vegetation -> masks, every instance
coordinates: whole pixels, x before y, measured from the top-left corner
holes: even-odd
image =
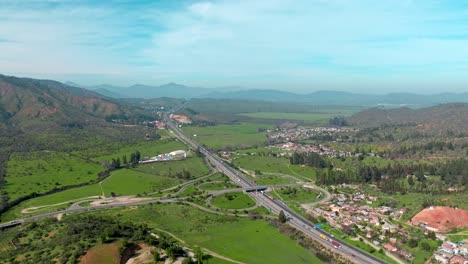
[[[240,123],[242,124],[222,125],[199,127],[182,127],[183,131],[188,135],[203,144],[214,149],[230,149],[238,147],[245,147],[264,144],[266,138],[264,130],[271,127],[270,125],[250,123]]]
[[[247,208],[255,206],[255,201],[252,200],[249,196],[242,193],[228,193],[215,197],[211,200],[211,204],[216,207],[220,208],[229,209],[240,209]]]
[[[328,120],[335,114],[333,113],[293,113],[271,112],[256,112],[252,113],[243,113],[239,115],[241,115],[250,117],[258,119],[267,119],[284,120],[301,121],[307,124],[315,124],[322,125],[327,124]]]

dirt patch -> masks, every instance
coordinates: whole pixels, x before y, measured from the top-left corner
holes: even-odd
[[[127,204],[125,203],[130,203],[142,201],[149,199],[147,198],[141,198],[122,196],[124,197],[107,198],[94,201],[89,205],[94,206],[96,206],[105,204],[122,203]]]
[[[127,264],[141,264],[152,263],[153,261],[153,253],[154,247],[146,245],[147,244],[138,244],[139,249],[135,251],[133,256],[129,258],[126,262],[123,263]]]
[[[115,243],[99,245],[92,248],[83,256],[80,263],[83,264],[104,264],[102,263],[111,264],[120,264],[120,259],[119,248],[122,244],[119,242],[113,242]]]
[[[410,222],[413,225],[418,225],[422,222],[427,223],[428,226],[436,228],[441,232],[444,232],[454,228],[461,228],[468,227],[468,211],[466,210],[447,207],[432,207],[424,209],[413,217]]]

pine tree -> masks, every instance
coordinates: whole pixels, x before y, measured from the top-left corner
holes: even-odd
[[[278,219],[280,223],[285,223],[286,221],[286,217],[284,211],[281,210],[279,214]]]

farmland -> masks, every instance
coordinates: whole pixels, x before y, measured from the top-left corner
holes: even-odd
[[[328,124],[328,120],[332,117],[336,115],[336,113],[292,113],[270,112],[256,112],[252,113],[243,113],[239,115],[255,118],[266,119],[286,120],[297,121],[301,121],[308,124],[314,124],[323,125]]]
[[[274,173],[287,174],[302,180],[307,180],[311,181],[315,180],[316,171],[314,168],[306,166],[294,165],[289,164],[289,159],[285,158],[280,158],[265,156],[246,156],[235,159],[234,163],[241,168],[253,171],[269,172]]]
[[[271,125],[251,123],[241,123],[239,124],[210,126],[202,127],[197,127],[193,126],[189,127],[183,127],[182,129],[186,134],[207,146],[214,149],[221,149],[245,146],[263,145],[266,138],[265,132],[258,132],[262,129],[271,128]]]

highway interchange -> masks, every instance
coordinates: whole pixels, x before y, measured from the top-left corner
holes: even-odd
[[[247,192],[248,195],[257,202],[257,205],[263,206],[275,214],[279,214],[282,210],[288,218],[287,223],[314,239],[318,241],[328,248],[342,254],[347,258],[356,263],[367,263],[372,264],[379,263],[385,263],[384,261],[377,258],[334,237],[320,229],[314,228],[316,226],[292,210],[287,205],[276,199],[270,199],[265,192],[261,192]],[[246,178],[243,174],[224,163],[220,158],[187,136],[166,116],[165,119],[169,129],[182,141],[194,149],[198,149],[214,167],[227,176],[234,182],[241,187],[237,191],[242,190],[263,189],[270,186],[257,186]],[[154,203],[169,203],[181,200],[178,198],[173,198],[163,199],[160,198],[156,199],[150,199],[128,203],[117,203],[105,204],[89,207],[71,206],[70,208],[57,212],[46,213],[0,224],[0,228],[4,228],[20,224],[26,222],[36,221],[44,218],[51,217],[61,214],[67,214],[88,211],[113,208],[132,205],[140,205]],[[340,247],[336,247],[332,245],[331,241],[336,241],[340,243]],[[326,240],[322,239],[319,235],[326,236]],[[233,190],[224,190],[229,192]]]
[[[299,230],[325,245],[325,246],[345,255],[348,258],[354,262],[359,263],[367,263],[371,264],[380,263],[387,263],[375,257],[338,239],[335,238],[322,230],[314,228],[316,226],[292,210],[285,204],[275,199],[271,200],[264,192],[252,192],[248,194],[260,204],[274,213],[279,214],[282,210],[288,218],[288,223],[295,228]],[[187,136],[170,120],[166,116],[166,121],[169,127],[177,136],[180,139],[189,145],[194,149],[198,149],[210,162],[233,181],[243,188],[250,188],[255,187],[255,184],[250,181],[238,171],[227,165],[216,155],[212,153],[195,141]],[[337,248],[332,245],[330,241],[336,241],[342,245]],[[319,237],[321,234],[327,237],[326,241]]]

